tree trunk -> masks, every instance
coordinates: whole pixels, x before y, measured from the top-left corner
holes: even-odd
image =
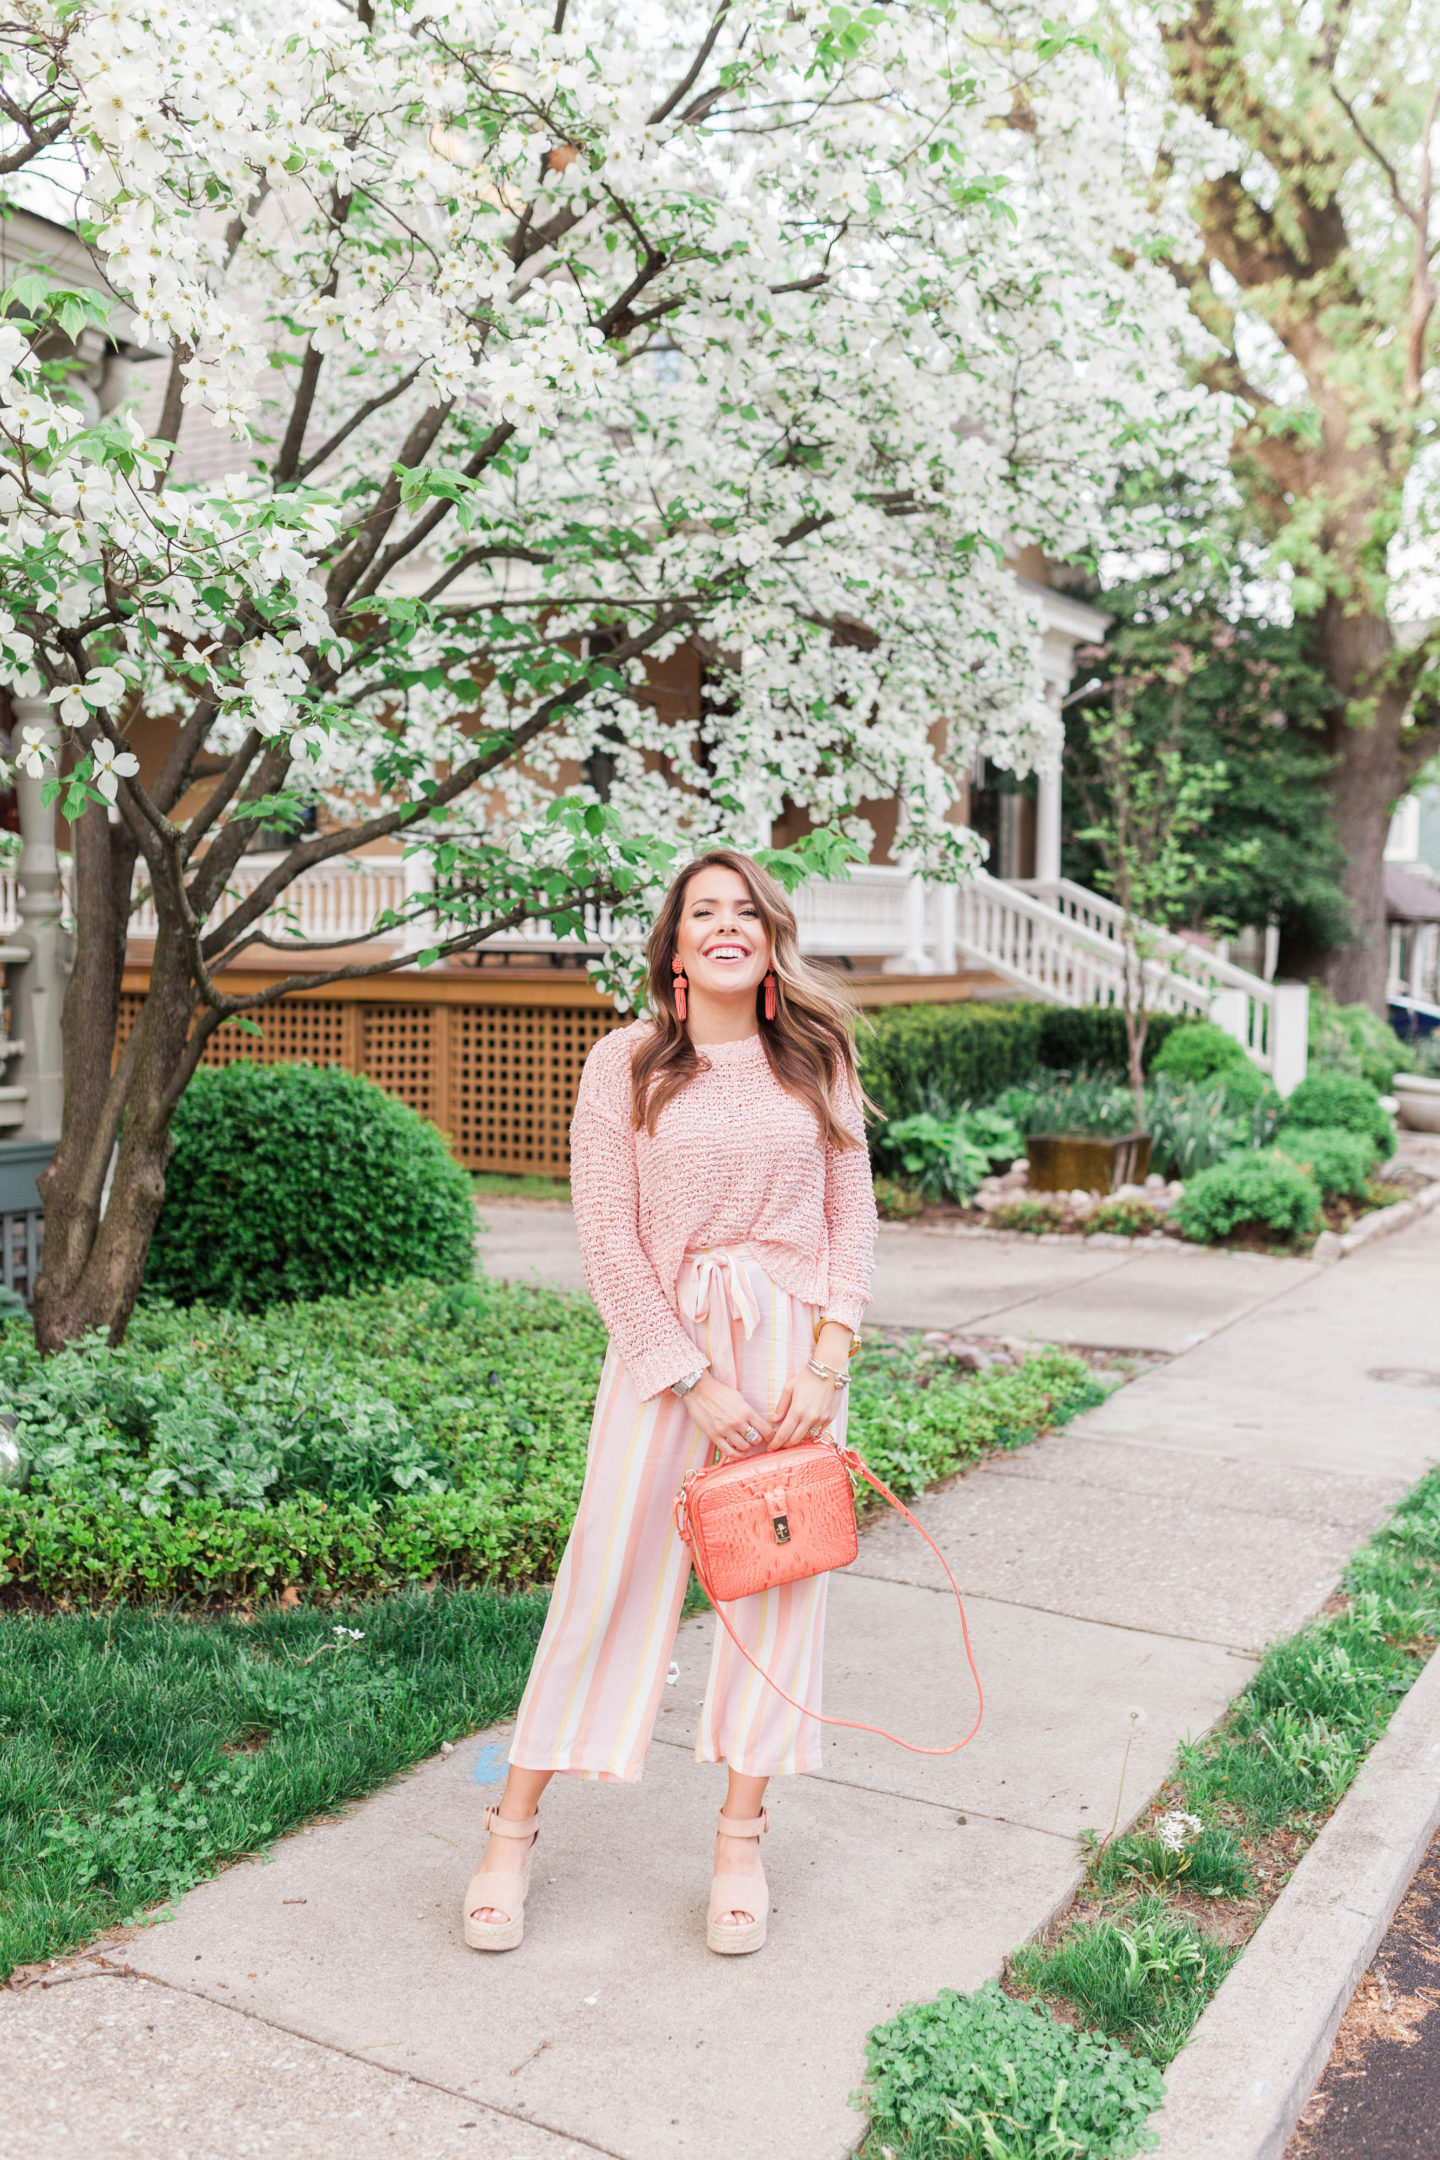
[[[1384,1015],[1388,969],[1388,936],[1384,891],[1383,855],[1393,807],[1408,778],[1400,742],[1409,696],[1401,688],[1371,691],[1394,644],[1389,624],[1370,615],[1346,614],[1341,601],[1332,599],[1321,618],[1320,640],[1326,666],[1338,693],[1337,712],[1329,733],[1329,746],[1337,761],[1331,782],[1334,817],[1345,859],[1344,880],[1356,940],[1329,953],[1324,969],[1326,984],[1340,1003],[1364,1003]]]
[[[51,1165],[39,1182],[46,1219],[44,1262],[35,1295],[35,1335],[42,1352],[50,1353],[93,1328],[106,1329],[113,1345],[122,1341],[143,1277],[150,1240],[163,1202],[175,1087],[195,1014],[195,997],[183,945],[162,922],[152,965],[151,986],[131,1041],[112,1076],[109,1052],[115,1036],[131,858],[124,846],[102,853],[93,836],[77,833],[77,919],[85,908],[92,932],[76,941],[85,961],[72,978],[65,1008],[67,1083],[61,1138]],[[100,1204],[117,1137],[118,1152],[103,1215]],[[105,922],[108,907],[120,925],[118,954]],[[69,1084],[72,1044],[76,1053],[76,1085]]]

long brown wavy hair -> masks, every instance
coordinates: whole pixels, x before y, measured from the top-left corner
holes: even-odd
[[[848,1148],[865,1144],[840,1122],[835,1109],[836,1092],[846,1083],[864,1103],[856,1062],[853,1009],[842,992],[800,955],[795,913],[783,888],[748,855],[721,847],[692,860],[675,876],[647,940],[648,994],[653,1031],[635,1052],[632,1063],[632,1105],[635,1128],[654,1132],[661,1111],[701,1069],[700,1056],[676,1010],[672,965],[688,882],[698,873],[714,866],[735,872],[745,884],[767,935],[777,994],[775,1020],[764,1018],[763,985],[756,988],[756,1012],[766,1058],[777,1083],[813,1110],[823,1143]]]

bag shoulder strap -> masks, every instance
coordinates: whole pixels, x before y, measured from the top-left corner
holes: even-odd
[[[697,1576],[731,1641],[757,1673],[792,1707],[822,1723],[874,1734],[915,1753],[932,1756],[950,1756],[965,1747],[979,1729],[984,1709],[983,1689],[974,1658],[963,1601],[951,1569],[940,1548],[918,1520],[875,1474],[854,1450],[842,1449],[837,1452],[848,1469],[857,1473],[923,1537],[940,1562],[957,1605],[968,1666],[977,1691],[977,1710],[974,1722],[963,1738],[948,1746],[932,1747],[913,1743],[877,1725],[826,1715],[795,1701],[758,1662],[737,1635],[723,1604],[713,1596],[694,1544],[690,1547]]]

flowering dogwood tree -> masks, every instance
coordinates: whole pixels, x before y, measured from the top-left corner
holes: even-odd
[[[1035,626],[1000,557],[1010,541],[1082,549],[1125,464],[1192,453],[1196,405],[1166,356],[1174,289],[1114,268],[1119,164],[1106,150],[1104,77],[1085,46],[1026,14],[936,1],[858,11],[808,0],[403,1],[14,0],[1,27],[5,164],[70,189],[78,228],[137,341],[169,361],[159,408],[94,417],[53,355],[104,303],[22,277],[0,331],[0,662],[16,697],[47,700],[53,724],[18,729],[21,766],[50,773],[73,828],[76,967],[67,1003],[65,1126],[44,1186],[47,1234],[37,1320],[43,1343],[126,1322],[163,1192],[170,1114],[215,1029],[292,989],[374,970],[340,965],[237,996],[219,978],[303,871],[386,839],[428,858],[429,951],[458,953],[530,918],[571,929],[589,904],[637,922],[674,846],[750,836],[788,797],[824,830],[808,856],[833,868],[865,797],[901,796],[903,844],[936,869],[964,858],[946,810],[978,749],[1019,770],[1054,747],[1037,677]],[[149,996],[111,1072],[127,911],[142,890],[159,916]],[[703,662],[704,704],[680,721],[653,689],[653,667],[687,641]],[[144,786],[126,736],[139,713],[174,723],[164,770]],[[234,872],[264,826],[296,833],[268,874],[238,897]],[[194,448],[215,428],[230,447],[222,480]]]

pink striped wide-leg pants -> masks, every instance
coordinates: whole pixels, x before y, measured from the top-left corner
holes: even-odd
[[[662,1695],[690,1570],[690,1556],[674,1528],[673,1505],[683,1478],[708,1458],[705,1438],[670,1392],[642,1402],[612,1346],[605,1361],[591,1434],[586,1480],[518,1717],[509,1760],[517,1766],[627,1782],[639,1779]],[[776,1285],[745,1246],[686,1256],[677,1288],[681,1321],[720,1379],[738,1388],[756,1410],[770,1416],[787,1379],[812,1356],[817,1310]],[[792,1707],[747,1664],[717,1623],[695,1757],[755,1776],[819,1770],[821,1727]],[[753,1655],[795,1700],[819,1707],[826,1577],[822,1575],[758,1594],[729,1606],[732,1624]],[[843,1439],[845,1395],[833,1428]]]

